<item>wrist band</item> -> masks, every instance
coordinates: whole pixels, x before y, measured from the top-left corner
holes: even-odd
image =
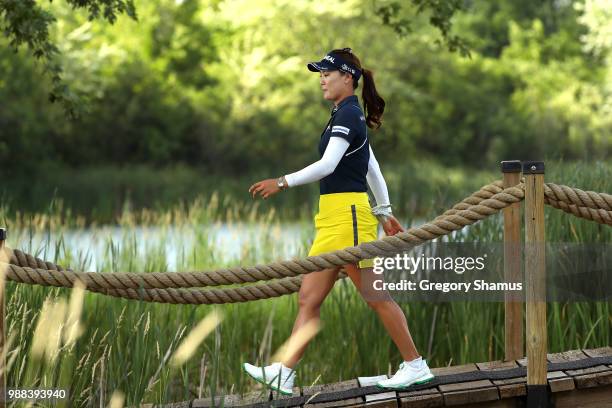
[[[378,205],[372,208],[372,214],[376,216],[380,215],[384,216],[388,216],[392,215],[391,204],[381,204],[383,205]]]

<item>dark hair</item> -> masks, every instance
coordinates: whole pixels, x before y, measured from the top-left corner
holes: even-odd
[[[364,83],[362,92],[362,96],[364,107],[364,111],[366,115],[366,122],[367,126],[373,129],[378,129],[382,124],[382,117],[385,106],[385,101],[378,93],[375,85],[372,71],[363,68],[358,57],[354,54],[350,48],[332,50],[332,52],[340,55],[341,58],[353,64],[361,70]],[[355,90],[358,86],[358,81],[353,80],[353,87]]]

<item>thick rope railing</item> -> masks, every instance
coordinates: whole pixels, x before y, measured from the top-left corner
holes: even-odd
[[[436,217],[434,221],[446,216],[456,214],[458,211],[468,209],[470,206],[480,204],[483,200],[488,199],[503,191],[503,183],[501,180],[497,180],[480,188],[480,189],[453,206],[452,208],[447,210],[442,214]],[[522,183],[519,183],[516,187],[523,189]]]
[[[19,251],[12,251],[11,263],[7,265],[7,276],[9,280],[27,283],[54,286],[72,287],[77,279],[82,281],[90,291],[126,298],[175,303],[226,303],[248,301],[291,293],[299,290],[297,279],[243,287],[203,291],[193,290],[189,291],[171,290],[167,288],[203,286],[202,283],[211,272],[159,273],[115,273],[75,272],[41,260]],[[220,278],[211,282],[218,284],[247,282],[239,273],[256,271],[264,273],[268,269],[278,273],[304,274],[332,267],[355,263],[360,260],[397,253],[463,228],[496,213],[507,206],[522,199],[524,195],[520,187],[515,186],[500,191],[492,196],[453,214],[438,218],[417,228],[412,228],[405,232],[344,249],[306,258],[279,262],[247,268],[235,268],[213,271]],[[169,284],[163,289],[159,286]],[[252,279],[252,272],[247,279]],[[21,266],[23,264],[34,266]]]
[[[317,256],[245,268],[240,267],[205,272],[117,273],[76,272],[37,258],[17,250],[11,251],[9,264],[6,264],[8,279],[18,282],[48,286],[72,287],[77,279],[84,282],[88,290],[116,297],[166,303],[205,304],[243,302],[280,296],[298,291],[304,274],[336,266],[340,266],[377,256],[394,254],[460,229],[476,222],[523,198],[523,184],[503,189],[501,181],[495,181],[485,186],[428,223],[393,236]],[[599,193],[548,183],[545,186],[545,200],[547,204],[577,216],[612,226],[612,196],[604,193]],[[252,282],[270,279],[277,279],[268,283],[231,288],[200,290],[187,288]],[[346,277],[346,273],[342,271],[338,279]]]
[[[580,189],[552,183],[545,183],[544,187],[545,191],[545,204],[581,218],[607,225],[612,225],[612,195],[590,191],[584,191]],[[503,190],[503,182],[498,180],[481,188],[481,189],[463,200],[436,218],[437,219],[446,215],[453,214],[460,210],[465,209]],[[525,181],[522,177],[521,184]]]
[[[559,185],[551,183],[545,183],[544,187],[545,203],[553,207],[581,218],[608,225],[612,225],[612,195],[590,191],[585,191],[563,185]]]
[[[15,266],[30,269],[10,268],[8,278],[19,282],[42,285],[71,287],[77,277],[90,288],[135,289],[142,288],[149,289],[199,287],[246,283],[298,275],[336,266],[340,266],[376,256],[385,255],[405,248],[405,242],[419,244],[425,239],[432,239],[461,228],[498,211],[509,203],[520,201],[524,195],[520,187],[510,187],[505,194],[501,188],[497,193],[498,197],[487,203],[481,198],[462,216],[449,215],[444,217],[438,217],[431,222],[403,233],[351,247],[352,251],[340,250],[316,256],[249,267],[237,267],[204,272],[120,273],[76,272],[37,258],[31,255],[18,250],[13,250],[9,263]],[[477,207],[482,204],[486,207]],[[361,251],[366,251],[362,256]]]

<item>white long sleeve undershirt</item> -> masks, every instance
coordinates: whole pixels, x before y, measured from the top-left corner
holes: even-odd
[[[346,139],[339,137],[331,137],[322,157],[320,160],[296,172],[286,175],[285,178],[289,187],[301,185],[320,180],[333,172],[349,147],[349,143]],[[375,157],[371,146],[369,146],[369,154],[368,171],[366,176],[367,182],[374,196],[377,205],[390,204],[387,187],[378,162]]]
[[[344,155],[350,144],[346,139],[339,137],[331,137],[321,159],[299,171],[286,175],[285,178],[289,187],[301,185],[320,180],[333,172]]]
[[[387,186],[377,161],[372,150],[371,146],[369,146],[369,154],[368,171],[366,176],[367,182],[375,198],[376,205],[386,205],[390,204]]]

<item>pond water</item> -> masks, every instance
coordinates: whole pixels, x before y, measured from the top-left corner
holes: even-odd
[[[27,230],[9,231],[7,245],[25,251],[45,260],[54,261],[58,253],[60,259],[70,254],[70,265],[74,270],[95,271],[108,266],[113,254],[129,253],[131,257],[142,260],[153,255],[163,258],[167,270],[174,271],[185,263],[185,258],[197,251],[199,256],[208,256],[217,265],[237,264],[245,258],[245,254],[251,254],[247,264],[254,264],[265,255],[270,259],[288,259],[298,256],[305,256],[315,235],[314,224],[307,222],[275,224],[253,223],[218,223],[205,225],[171,226],[103,226],[81,229],[70,229],[62,228],[54,233]],[[412,226],[423,224],[423,220],[417,220]],[[379,225],[379,237],[383,237],[384,233]]]
[[[176,270],[181,258],[192,252],[194,248],[204,248],[214,253],[215,259],[221,263],[225,263],[240,259],[245,250],[258,252],[264,250],[263,245],[272,242],[267,248],[272,250],[274,258],[290,258],[299,253],[299,249],[308,243],[309,235],[314,236],[314,228],[308,229],[308,225],[300,224],[267,225],[261,224],[217,224],[184,227],[166,226],[137,226],[131,227],[109,226],[81,229],[64,229],[54,234],[25,231],[9,231],[7,245],[13,248],[17,248],[46,260],[54,260],[57,252],[69,251],[87,271],[97,271],[110,252],[120,253],[126,250],[126,246],[137,257],[144,257],[152,253],[163,254],[169,270]]]

